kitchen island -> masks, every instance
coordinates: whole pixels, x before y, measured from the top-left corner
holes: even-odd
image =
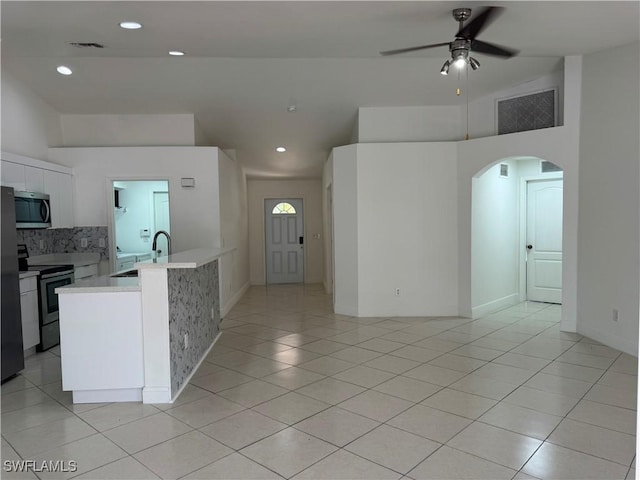
[[[142,401],[146,403],[169,403],[177,396],[213,345],[219,333],[220,313],[218,259],[234,249],[228,248],[190,250],[154,260],[135,264],[138,273],[137,277],[102,276],[55,289],[59,295],[60,315],[60,343],[63,389],[72,391],[74,403],[129,401]]]

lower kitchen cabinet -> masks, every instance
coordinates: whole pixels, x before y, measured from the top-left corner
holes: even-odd
[[[20,298],[22,322],[23,340],[23,350],[27,350],[34,347],[40,343],[38,308],[37,277],[28,277],[20,280]]]

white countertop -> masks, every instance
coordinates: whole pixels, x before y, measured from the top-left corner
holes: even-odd
[[[235,246],[228,248],[204,248],[189,250],[147,261],[133,264],[135,268],[143,269],[156,268],[164,269],[175,268],[196,268],[211,262],[220,257],[235,250]]]
[[[59,287],[55,289],[55,293],[60,294],[91,293],[129,292],[134,291],[141,291],[138,277],[114,277],[107,275],[89,278],[63,287]]]
[[[28,265],[60,265],[71,264],[75,267],[78,267],[100,263],[100,253],[87,253],[79,252],[77,253],[58,253],[43,255],[28,257]]]
[[[19,279],[29,278],[30,277],[36,276],[40,273],[37,271],[28,271],[24,272],[19,272]]]
[[[116,257],[118,259],[134,256],[153,255],[156,253],[152,251],[148,251],[146,252],[117,252]]]
[[[235,250],[235,246],[230,248],[216,249],[197,249],[181,252],[165,257],[161,257],[156,260],[150,260],[134,264],[136,269],[145,269],[196,268],[211,262],[220,257]],[[109,275],[104,275],[97,277],[89,278],[85,280],[81,280],[73,284],[56,288],[55,292],[59,294],[84,293],[100,293],[136,291],[141,291],[139,277],[116,277]]]

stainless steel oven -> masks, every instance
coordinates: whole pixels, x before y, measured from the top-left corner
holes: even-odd
[[[55,292],[56,288],[74,283],[74,269],[73,265],[59,265],[57,266],[30,266],[28,270],[36,270],[40,271],[38,292],[39,296],[39,308],[40,343],[37,347],[37,351],[44,351],[54,346],[59,344],[59,313],[58,296]]]

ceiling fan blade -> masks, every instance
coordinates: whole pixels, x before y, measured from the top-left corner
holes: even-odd
[[[471,51],[500,57],[509,58],[517,55],[520,51],[478,40],[473,40],[471,44]]]
[[[464,26],[459,31],[456,35],[456,37],[472,40],[477,36],[494,20],[501,14],[504,9],[503,7],[487,7],[479,13],[476,17],[471,20]]]
[[[386,56],[400,54],[419,50],[433,48],[442,46],[449,45],[449,41],[444,43],[441,43],[412,47],[400,49],[386,51],[380,52],[380,55]]]

